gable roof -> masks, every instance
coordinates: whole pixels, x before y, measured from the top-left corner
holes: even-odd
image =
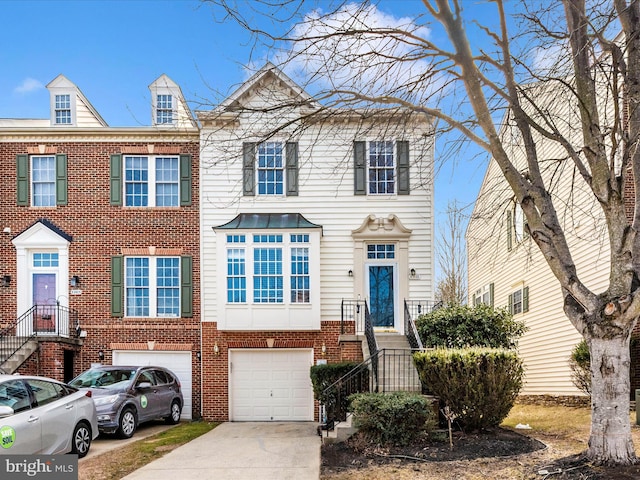
[[[270,62],[267,62],[264,66],[255,73],[218,106],[213,111],[219,113],[222,111],[234,110],[241,107],[243,99],[251,95],[252,92],[267,80],[270,79],[278,83],[281,88],[288,90],[289,96],[300,104],[306,104],[314,108],[319,108],[319,104],[306,92],[280,69]]]
[[[51,92],[52,89],[59,88],[71,89],[75,90],[77,96],[84,104],[98,122],[104,127],[108,127],[107,123],[101,116],[82,92],[76,85],[63,75],[60,74],[45,86]]]

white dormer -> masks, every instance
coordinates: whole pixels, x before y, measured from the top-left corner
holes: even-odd
[[[46,86],[50,93],[50,122],[51,126],[60,127],[108,127],[106,123],[87,99],[76,85],[62,75],[59,75]]]
[[[169,78],[166,74],[162,74],[159,78],[154,81],[149,87],[151,93],[152,105],[152,125],[160,127],[169,127],[188,128],[197,126],[194,118],[186,102],[179,86]]]

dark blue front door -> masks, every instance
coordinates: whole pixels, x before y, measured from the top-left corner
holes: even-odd
[[[369,287],[370,311],[373,327],[393,328],[395,326],[394,317],[395,308],[394,301],[394,268],[390,265],[369,265]]]

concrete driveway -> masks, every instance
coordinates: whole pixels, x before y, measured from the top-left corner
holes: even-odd
[[[223,423],[211,431],[176,449],[127,476],[124,480],[174,480],[179,478],[205,480],[318,480],[320,472],[320,454],[321,440],[316,431],[317,423],[307,422],[299,423],[277,422]]]

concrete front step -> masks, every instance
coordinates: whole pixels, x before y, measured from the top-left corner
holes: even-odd
[[[322,442],[328,444],[344,442],[357,432],[358,428],[352,425],[352,414],[347,414],[347,418],[345,421],[335,424],[334,429],[329,431],[323,432],[322,437]]]

